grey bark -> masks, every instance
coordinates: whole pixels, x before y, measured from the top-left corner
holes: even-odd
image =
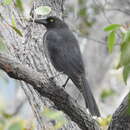
[[[8,56],[1,53],[0,54],[0,68],[6,72],[9,76],[15,79],[24,81],[32,86],[35,90],[39,92],[41,96],[46,97],[53,101],[56,106],[58,110],[61,110],[69,116],[71,120],[75,122],[82,130],[99,130],[99,127],[96,121],[96,120],[93,119],[91,115],[86,112],[83,111],[80,106],[76,103],[74,99],[67,94],[63,89],[56,85],[53,81],[49,79],[47,81],[47,79],[46,75],[35,71],[26,66],[19,63],[12,59]]]
[[[22,38],[17,35],[9,26],[0,26],[0,30],[4,30],[5,31],[1,31],[1,34],[7,44],[8,52],[11,55],[16,58],[16,60],[21,62],[21,63],[25,64],[30,67],[39,72],[45,73],[45,71],[48,78],[54,76],[55,76],[55,72],[50,63],[48,63],[46,58],[44,54],[45,49],[43,46],[43,42],[41,32],[43,33],[45,29],[43,29],[36,27],[31,23],[26,22],[24,14],[22,14],[15,8],[10,7],[12,6],[1,6],[0,11],[0,12],[4,12],[1,15],[1,21],[3,25],[6,24],[12,24],[11,22],[11,18],[13,15],[16,21],[17,27],[17,28],[22,31],[24,36]],[[41,130],[45,129],[45,118],[39,114],[43,111],[44,107],[50,107],[52,103],[45,98],[40,96],[30,85],[23,82],[21,82],[21,86],[28,100],[34,114],[36,118],[37,126],[37,130]],[[63,0],[38,0],[33,2],[33,6],[31,10],[31,13],[33,13],[33,10],[38,7],[43,5],[47,5],[51,7],[52,9],[52,14],[60,17],[62,16],[63,6]]]
[[[111,122],[108,130],[130,130],[130,93],[128,93],[127,96],[126,96],[121,104],[117,109],[113,115],[112,120],[112,122]]]

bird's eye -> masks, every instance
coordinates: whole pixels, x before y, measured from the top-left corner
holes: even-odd
[[[55,20],[51,18],[50,20],[49,18],[49,22],[53,23],[54,21]]]

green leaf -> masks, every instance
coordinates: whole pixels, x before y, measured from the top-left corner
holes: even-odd
[[[5,5],[10,5],[12,2],[12,0],[4,0],[3,3]]]
[[[23,37],[23,36],[22,32],[18,29],[16,23],[15,18],[16,17],[12,16],[12,25],[9,24],[9,25],[19,36]]]
[[[20,36],[23,37],[23,34],[22,33],[19,29],[12,25],[8,25]]]
[[[14,116],[10,114],[9,114],[4,111],[3,111],[1,115],[6,119],[12,118]]]
[[[125,83],[126,84],[127,84],[127,80],[129,75],[130,75],[130,65],[126,65],[128,66],[124,66],[123,71],[123,79]]]
[[[15,18],[16,17],[12,16],[12,24],[15,28],[16,27],[16,23]]]
[[[22,124],[20,122],[16,122],[12,124],[11,124],[8,129],[9,130],[22,130],[23,128]]]
[[[38,15],[44,15],[42,16],[47,15],[51,12],[51,7],[47,6],[41,6],[35,9],[35,13]]]
[[[100,97],[102,98],[100,99],[105,99],[109,97],[110,96],[111,96],[115,94],[115,91],[111,89],[104,89],[102,92]]]
[[[16,0],[16,4],[15,2],[17,8],[22,12],[24,11],[22,0]]]
[[[128,31],[125,35],[123,41],[121,45],[121,52],[119,64],[118,63],[117,69],[123,66],[128,66],[126,65],[130,64],[130,31]]]
[[[129,30],[125,33],[123,33],[123,42],[127,42],[128,41],[129,43],[130,39],[130,30]]]
[[[127,106],[126,113],[128,117],[130,114],[130,93],[128,93],[128,108]]]
[[[86,16],[86,8],[81,8],[78,13],[80,16]]]
[[[54,111],[50,109],[46,108],[48,109],[45,109],[43,112],[44,116],[45,116],[51,119],[57,120],[62,116],[63,118],[63,113],[60,111]]]
[[[102,126],[108,126],[110,123],[112,119],[112,116],[110,115],[106,116],[108,117],[102,118],[97,119],[97,120],[100,125],[100,126],[104,127]]]
[[[112,32],[110,32],[109,36],[108,34],[107,44],[109,52],[111,53],[116,42],[116,34],[113,30]]]
[[[61,129],[67,122],[67,120],[61,120],[59,121],[58,121],[54,127],[56,130]]]
[[[120,28],[122,26],[119,24],[112,24],[104,28],[104,31],[114,31]]]

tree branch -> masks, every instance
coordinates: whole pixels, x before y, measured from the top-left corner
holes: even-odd
[[[33,86],[33,88],[39,92],[41,96],[47,97],[48,98],[52,101],[53,101],[56,106],[58,110],[61,110],[68,115],[71,119],[73,121],[83,130],[99,130],[99,126],[98,126],[96,121],[92,118],[90,114],[88,114],[82,110],[81,110],[80,106],[76,103],[74,99],[67,94],[64,90],[55,84],[56,83],[50,80],[47,80],[47,78],[45,74],[42,74],[32,70],[28,67],[17,62],[13,59],[9,57],[9,56],[2,53],[0,53],[0,68],[6,72],[9,76],[15,79],[24,81],[29,84]]]
[[[108,130],[130,130],[130,92],[129,92],[122,102],[121,104],[117,109],[113,115],[112,120],[112,122],[111,122]]]

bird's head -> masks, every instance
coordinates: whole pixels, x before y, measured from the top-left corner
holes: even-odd
[[[47,29],[60,28],[64,28],[68,26],[60,19],[54,16],[50,16],[45,19],[35,19],[34,22],[40,24],[44,25]]]

